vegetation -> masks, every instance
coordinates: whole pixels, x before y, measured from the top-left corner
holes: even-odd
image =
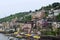
[[[60,21],[60,12],[59,15],[56,16],[56,20],[59,21]]]
[[[22,21],[30,21],[32,18],[30,14],[29,16],[27,16],[23,17]]]
[[[60,28],[57,29],[57,34],[60,35]]]
[[[53,10],[60,9],[60,3],[56,2],[54,3],[50,5],[50,4],[47,6],[41,8],[41,9],[44,8],[46,10],[50,10],[51,8],[55,9]]]
[[[29,14],[29,12],[23,12],[21,13],[17,13],[13,15],[7,16],[9,17],[1,18],[0,21],[1,22],[11,21],[11,19],[14,19],[16,17],[19,19],[25,15]]]
[[[60,3],[56,2],[57,3],[53,3],[52,6],[54,9],[60,9]]]

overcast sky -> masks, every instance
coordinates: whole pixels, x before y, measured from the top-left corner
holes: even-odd
[[[55,2],[60,2],[60,0],[0,0],[0,18],[2,18],[10,15],[13,14],[20,12],[32,10],[34,11],[35,9],[39,9],[43,6],[45,6],[51,4]]]

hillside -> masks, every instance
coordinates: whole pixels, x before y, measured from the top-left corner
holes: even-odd
[[[17,13],[13,15],[8,16],[4,18],[0,19],[0,22],[12,21],[10,20],[16,17],[18,18],[18,19],[24,16],[25,15],[29,14],[29,12],[20,12],[22,13]]]
[[[26,21],[31,20],[31,15],[33,15],[29,13],[33,12],[31,10],[28,12],[20,12],[13,15],[7,16],[9,17],[1,18],[0,21],[1,22],[12,21],[10,20],[16,17],[19,19],[23,19],[21,20]],[[57,3],[50,4],[47,6],[41,7],[40,9],[33,11],[35,12],[39,11],[43,8],[46,10],[50,10],[51,8],[55,9],[53,10],[60,9],[60,3],[56,2]],[[60,20],[60,15],[56,16],[58,17],[57,20]],[[48,14],[48,12],[46,12],[46,17]],[[27,15],[27,16],[26,17],[26,15]]]

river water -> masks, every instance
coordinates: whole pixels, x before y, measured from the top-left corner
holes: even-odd
[[[11,37],[10,36],[7,36],[5,34],[2,34],[0,33],[0,40],[10,40]],[[12,37],[13,38],[13,40],[27,40],[27,39],[25,39],[23,38],[23,39],[14,38],[14,37]],[[50,37],[50,39],[47,38],[46,40],[54,40]],[[32,38],[32,40],[35,40]],[[45,38],[46,38],[46,37]],[[55,39],[55,38],[54,38]],[[29,40],[29,39],[28,40]],[[44,39],[45,40],[45,39]]]
[[[9,39],[10,37],[0,33],[0,40],[11,40]],[[25,39],[20,39],[12,37],[15,38],[12,40],[27,40]]]
[[[1,34],[0,32],[0,40],[10,40],[10,38],[13,38],[13,40],[30,40],[28,39],[27,39],[21,38],[23,39],[16,38],[9,36],[4,35],[6,34]],[[30,39],[34,40],[33,38]]]
[[[0,32],[0,40],[10,40],[10,38],[13,38],[13,40],[27,40],[27,39],[23,39],[25,38],[21,39],[16,38],[8,36],[4,35],[6,34],[1,34]],[[32,37],[31,40],[34,40]],[[43,40],[45,40],[44,38]],[[50,40],[49,38],[48,40]],[[30,39],[28,39],[28,40],[29,40]]]

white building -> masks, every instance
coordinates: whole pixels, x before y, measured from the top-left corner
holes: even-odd
[[[56,16],[60,13],[60,9],[56,10],[53,10],[54,14],[54,16]],[[52,13],[50,9],[49,11],[49,13],[48,17],[53,17],[53,14],[50,13]]]
[[[54,10],[54,14],[55,16],[59,14],[60,13],[60,9],[56,10]]]

